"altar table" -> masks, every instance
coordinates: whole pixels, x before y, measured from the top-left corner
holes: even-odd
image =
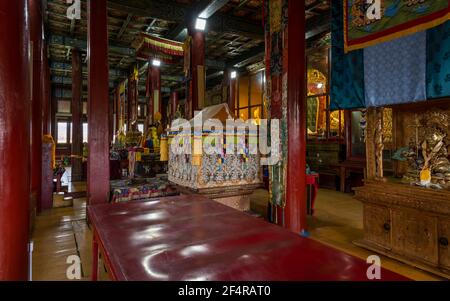
[[[284,229],[250,216],[201,196],[183,195],[152,200],[113,204],[92,205],[88,207],[88,215],[93,227],[93,267],[92,280],[97,280],[98,256],[100,251],[111,280],[143,280],[181,280],[250,281],[264,280],[268,281],[287,280],[367,280],[366,272],[369,266],[365,261],[349,255],[310,239],[301,237]],[[407,279],[388,270],[382,269],[382,280],[405,280]]]
[[[179,194],[175,186],[168,182],[167,177],[155,177],[153,178],[148,178],[129,180],[131,179],[121,180],[116,180],[110,181],[111,199],[111,203],[124,202],[153,198],[170,196],[174,196]]]

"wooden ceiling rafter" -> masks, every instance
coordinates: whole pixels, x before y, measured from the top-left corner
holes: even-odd
[[[262,16],[262,0],[211,0],[207,1],[189,0],[108,0],[108,30],[110,41],[109,63],[113,70],[128,70],[132,64],[145,62],[136,60],[132,43],[139,34],[143,32],[160,37],[166,38],[185,20],[192,8],[192,4],[200,2],[203,6],[198,6],[197,15],[201,9],[210,6],[214,14],[208,19],[208,30],[206,36],[206,58],[208,74],[218,74],[231,67],[238,68],[243,68],[247,65],[253,64],[264,55],[264,45],[263,30],[261,22]],[[75,22],[70,21],[66,16],[67,5],[66,0],[43,0],[43,6],[46,11],[44,15],[47,33],[50,38],[49,52],[50,60],[71,63],[67,55],[67,48],[80,47],[82,51],[82,60],[86,62],[86,42],[87,29],[86,0],[82,0],[82,19]],[[320,35],[329,30],[329,20],[330,0],[305,0],[308,32],[306,39]],[[183,73],[183,65],[167,67],[162,65],[163,83],[172,89],[181,83],[167,79],[181,77]],[[52,36],[65,37],[64,42],[51,40]],[[114,83],[121,78],[113,77]],[[145,79],[140,81],[145,85]]]

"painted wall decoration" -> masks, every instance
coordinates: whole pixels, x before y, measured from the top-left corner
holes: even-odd
[[[179,185],[193,189],[228,187],[242,185],[260,184],[262,181],[260,159],[259,154],[251,154],[250,149],[257,138],[257,133],[249,129],[246,133],[238,134],[240,139],[229,128],[222,131],[208,131],[196,126],[192,118],[191,123],[191,132],[181,132],[176,120],[173,124],[168,136],[169,140],[169,156],[168,169],[169,181]],[[233,117],[227,104],[221,104],[208,107],[202,110],[201,114],[202,122],[213,119],[218,120],[224,124]],[[231,143],[235,139],[236,152],[227,153],[227,143]],[[212,149],[204,150],[207,146],[217,147],[219,151]],[[172,147],[175,143],[179,148]],[[208,138],[209,143],[205,143]]]
[[[257,184],[261,183],[260,164],[259,156],[255,155],[238,155],[234,154],[218,155],[202,155],[200,165],[195,164],[194,159],[194,155],[182,154],[176,154],[171,151],[169,154],[169,181],[176,184],[193,189],[197,189],[223,187],[242,185]]]
[[[287,41],[287,28],[288,20],[287,16],[288,8],[288,0],[265,0],[263,16],[264,20],[266,47],[266,80],[265,103],[265,111],[269,119],[280,119],[280,148],[278,151],[281,155],[279,163],[269,167],[270,189],[270,202],[273,207],[272,213],[279,208],[283,209],[286,205],[286,185],[287,163],[288,136],[287,113],[287,84],[288,80],[287,71],[288,62],[287,53],[288,46]],[[275,223],[277,221],[275,216]]]
[[[344,25],[345,47],[345,52],[363,48],[394,39],[431,28],[447,21],[450,15],[450,1],[446,0],[344,0]]]

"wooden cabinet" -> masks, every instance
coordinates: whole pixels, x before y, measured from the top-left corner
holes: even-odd
[[[354,244],[371,250],[445,277],[450,278],[450,249],[449,245],[450,231],[450,192],[442,190],[434,190],[379,181],[367,182],[364,187],[355,188],[355,198],[363,202],[364,206],[364,238]]]
[[[368,204],[364,204],[364,234],[367,239],[383,248],[390,249],[391,245],[391,234],[390,227],[391,222],[390,211],[387,207],[377,206]]]
[[[439,236],[438,240],[439,244],[439,262],[441,266],[450,270],[450,248],[449,244],[450,236],[450,219],[441,219],[439,223]]]
[[[337,142],[324,142],[322,143],[317,142],[313,143],[307,143],[306,161],[312,171],[318,172],[320,175],[320,185],[322,188],[337,189],[337,185],[336,178],[338,174],[333,166],[337,166],[339,163],[345,159],[345,145],[341,144]]]
[[[392,212],[392,248],[394,252],[413,258],[426,261],[431,264],[436,265],[438,264],[438,260],[437,229],[437,218],[435,217],[420,214],[420,212],[403,209],[394,209]]]

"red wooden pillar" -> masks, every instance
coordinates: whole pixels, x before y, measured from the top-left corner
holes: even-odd
[[[42,49],[41,78],[42,107],[43,135],[51,135],[51,116],[50,83],[50,71],[48,61],[48,51],[47,45],[44,40]],[[52,196],[53,188],[53,170],[50,163],[52,158],[52,144],[44,144],[42,147],[42,165],[41,188],[41,196],[40,209],[43,210],[53,208]]]
[[[51,104],[50,93],[51,89],[50,84],[50,71],[48,59],[48,47],[47,43],[44,43],[43,48],[43,60],[41,65],[42,83],[42,96],[43,118],[43,135],[51,135]]]
[[[50,115],[51,125],[51,133],[56,143],[56,122],[57,102],[57,98],[54,92],[53,91],[53,85],[50,86],[52,87],[50,90],[50,99],[51,103],[50,107],[51,107],[50,111],[51,117]]]
[[[88,122],[89,126],[88,147],[88,198],[89,204],[93,204],[106,203],[108,200],[109,186],[109,141],[108,137],[109,129],[108,118],[109,120],[109,101],[108,46],[107,15],[107,0],[91,0],[87,2],[88,20]]]
[[[161,117],[161,123],[164,129],[166,127],[168,118],[168,105],[170,101],[170,98],[171,97],[163,99],[161,96],[161,111],[160,109]]]
[[[127,130],[135,130],[132,128],[133,122],[134,124],[137,120],[137,82],[134,73],[134,69],[130,70],[130,75],[128,79],[128,97],[127,110]]]
[[[149,111],[150,123],[154,123],[154,115],[158,112],[162,113],[161,112],[162,105],[161,104],[162,100],[161,95],[161,72],[159,67],[153,66],[150,69],[150,92],[149,107]]]
[[[306,86],[305,79],[306,71],[305,64],[305,12],[304,1],[293,0],[289,0],[288,15],[288,35],[289,39],[288,52],[288,108],[287,112],[288,126],[288,153],[287,176],[287,199],[285,211],[285,223],[287,228],[296,233],[306,233],[307,224],[306,223],[306,105],[305,92]]]
[[[237,77],[233,78],[232,79],[231,74],[228,74],[229,82],[229,93],[228,104],[229,108],[233,115],[234,113],[235,115],[235,108],[237,92]]]
[[[0,1],[0,45],[8,45],[0,48],[0,119],[2,123],[0,130],[0,152],[2,156],[0,163],[0,280],[27,280],[27,264],[28,260],[27,245],[29,238],[29,213],[30,179],[29,173],[30,161],[30,109],[31,96],[29,83],[30,63],[28,54],[29,46],[29,38],[27,14],[27,0],[16,0],[14,1]]]
[[[42,140],[43,130],[42,101],[41,68],[43,51],[42,30],[42,10],[41,1],[37,0],[29,0],[30,30],[30,41],[31,39],[33,49],[32,54],[33,59],[32,100],[32,115],[31,126],[32,130],[31,145],[31,184],[32,202],[36,204],[38,213],[41,211],[41,192],[42,170]]]
[[[120,85],[116,87],[116,89],[114,95],[115,101],[114,99],[115,105],[115,124],[114,135],[118,134],[119,126],[121,110],[120,93]]]
[[[109,126],[109,141],[110,145],[113,140],[114,136],[114,130],[115,132],[114,125],[114,120],[115,102],[115,97],[116,93],[114,92],[109,95],[109,115],[108,113],[109,120],[108,118]]]
[[[81,181],[82,177],[82,125],[81,121],[82,111],[82,69],[81,54],[78,49],[72,49],[72,100],[71,104],[72,118],[72,165],[72,181]]]
[[[205,84],[205,36],[204,32],[199,30],[191,29],[190,32],[192,36],[191,59],[191,71],[192,79],[191,89],[190,93],[192,94],[190,106],[189,111],[190,115],[189,118],[193,118],[194,113],[202,108],[204,102]]]
[[[172,91],[170,95],[170,100],[171,116],[172,120],[175,119],[175,114],[176,114],[179,102],[179,95],[177,91]]]

